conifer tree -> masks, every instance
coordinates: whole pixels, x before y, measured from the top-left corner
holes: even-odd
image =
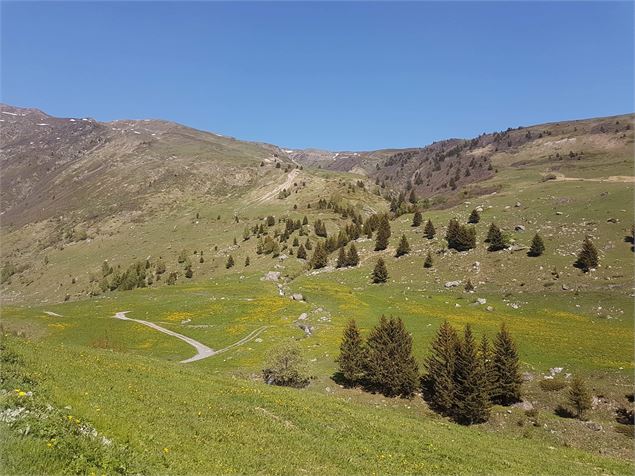
[[[479,223],[480,219],[480,215],[478,211],[475,209],[473,209],[468,219],[468,223],[472,224],[476,224]]]
[[[504,405],[509,405],[519,401],[521,397],[521,386],[522,380],[519,371],[519,358],[515,344],[505,324],[502,324],[500,331],[497,334],[494,341],[493,362],[493,378],[494,382],[492,392],[492,400],[496,403]]]
[[[466,251],[476,246],[476,230],[472,226],[460,225],[456,219],[451,219],[448,225],[448,228],[446,234],[446,239],[448,243],[448,248],[454,249],[458,251]]]
[[[337,360],[340,372],[349,385],[355,385],[359,383],[363,380],[365,372],[365,350],[363,341],[355,321],[352,318],[345,329],[340,347],[340,354]]]
[[[452,218],[449,222],[446,232],[446,240],[448,243],[448,247],[452,247],[450,244],[455,242],[459,233],[460,225],[456,219]]]
[[[228,269],[234,266],[234,260],[232,256],[233,255],[229,255],[227,259],[225,267]]]
[[[490,232],[488,234],[489,240],[489,244],[488,251],[498,251],[506,248],[508,244],[503,234],[500,229],[496,225],[492,224],[490,228]]]
[[[355,246],[354,243],[351,243],[349,250],[347,254],[347,266],[356,267],[359,263],[359,256]]]
[[[310,264],[313,269],[318,269],[323,268],[327,265],[328,261],[328,255],[325,247],[322,242],[317,242],[313,255],[310,261]]]
[[[191,266],[192,265],[188,266],[187,266],[185,270],[185,274],[184,274],[186,278],[191,279],[193,276],[193,272]]]
[[[436,231],[433,224],[431,220],[429,219],[425,225],[424,234],[425,235],[427,239],[433,239],[436,233]]]
[[[574,264],[574,266],[584,271],[584,272],[588,272],[589,270],[598,266],[598,255],[597,250],[594,245],[587,236],[583,242],[582,247],[578,255],[577,261]]]
[[[246,256],[244,265],[245,267],[250,266],[250,260],[249,256]]]
[[[375,251],[380,251],[386,249],[388,245],[388,241],[391,235],[390,224],[386,215],[384,215],[381,219],[378,226],[376,238]]]
[[[491,223],[485,240],[483,241],[486,243],[487,243],[491,242],[493,234],[498,227],[493,223]]]
[[[389,319],[382,315],[379,323],[371,332],[367,341],[366,375],[370,385],[386,396],[397,396],[410,397],[417,390],[419,379],[417,363],[412,355],[412,337],[406,330],[401,319],[393,317]]]
[[[424,262],[424,268],[431,268],[433,265],[433,261],[432,256],[430,252],[428,252]]]
[[[446,415],[450,415],[455,407],[456,402],[455,387],[455,367],[457,355],[458,343],[458,337],[453,327],[445,320],[437,332],[436,338],[431,345],[431,352],[425,363],[426,373],[426,382],[430,390],[431,402],[436,409],[441,413]]]
[[[412,223],[412,227],[418,227],[421,225],[423,218],[421,212],[418,210],[416,210],[414,214]]]
[[[577,419],[582,419],[586,411],[590,409],[592,405],[591,396],[582,378],[577,375],[575,375],[571,382],[568,394],[568,403],[572,408]]]
[[[343,246],[339,248],[339,253],[336,264],[336,268],[340,268],[348,266],[347,265],[347,260],[345,250]]]
[[[395,256],[398,257],[408,254],[410,251],[410,246],[405,235],[406,234],[403,234],[399,243]]]
[[[542,239],[538,233],[536,233],[532,240],[530,248],[527,254],[532,257],[536,257],[542,255],[545,249],[545,247]]]
[[[299,246],[296,254],[297,258],[302,259],[306,259],[307,255],[305,247],[301,244]]]
[[[469,425],[486,421],[489,417],[490,405],[490,400],[483,382],[485,374],[481,361],[478,357],[477,348],[469,323],[465,327],[463,339],[459,348],[456,361],[456,406],[453,414],[456,421],[460,423]]]
[[[388,278],[388,272],[383,259],[379,258],[373,271],[372,276],[372,282],[376,284],[381,283],[385,283]]]

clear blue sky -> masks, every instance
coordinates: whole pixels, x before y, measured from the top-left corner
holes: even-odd
[[[243,139],[264,141],[288,147],[316,147],[334,150],[361,150],[422,145],[447,137],[468,137],[513,126],[633,112],[633,2],[502,3],[211,3],[14,3],[2,2],[2,101],[13,105],[35,107],[57,116],[89,116],[101,120],[129,118],[161,118]]]

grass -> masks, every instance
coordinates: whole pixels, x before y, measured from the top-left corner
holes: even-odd
[[[187,367],[138,356],[113,353],[102,350],[22,341],[16,343],[27,358],[26,366],[40,379],[36,389],[58,407],[70,407],[69,412],[94,426],[99,432],[116,442],[126,442],[133,454],[143,459],[146,472],[177,473],[250,473],[263,472],[273,474],[303,473],[340,474],[360,473],[403,474],[417,473],[524,474],[548,473],[555,474],[627,474],[633,470],[631,463],[608,457],[594,456],[576,449],[549,445],[539,440],[498,435],[479,428],[458,427],[438,418],[422,416],[380,405],[375,407],[340,397],[267,386],[261,383],[212,375],[205,369],[194,366]],[[17,439],[13,437],[3,444],[3,452],[10,448],[12,452],[3,473],[41,468],[56,459],[56,448],[47,448],[45,440],[32,437]]]

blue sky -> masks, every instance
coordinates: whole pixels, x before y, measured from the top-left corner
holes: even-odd
[[[35,107],[57,116],[89,116],[101,120],[132,118],[161,118],[243,139],[264,141],[288,147],[315,147],[336,150],[363,150],[424,145],[447,137],[472,137],[480,133],[536,123],[633,112],[633,2],[529,3],[514,2],[326,3],[109,2],[35,3],[2,3],[2,101],[13,105]]]

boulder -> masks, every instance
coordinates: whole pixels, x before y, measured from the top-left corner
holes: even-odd
[[[522,401],[514,404],[512,406],[516,408],[519,408],[525,411],[529,411],[534,409],[534,405],[530,402],[525,400]]]
[[[298,318],[298,320],[306,320],[308,317],[307,313],[302,313]]]
[[[521,207],[521,203],[517,201],[515,205],[516,208],[520,208]]]
[[[280,277],[281,272],[270,271],[268,272],[267,272],[263,279],[267,281],[278,281]]]
[[[314,327],[308,324],[301,323],[297,326],[305,332],[306,336],[311,336],[313,335]]]
[[[449,281],[444,284],[445,288],[451,288],[459,286],[461,283],[460,279],[456,281]]]
[[[483,305],[487,303],[487,302],[485,298],[477,298],[476,302],[478,303],[476,304]]]
[[[515,227],[515,231],[520,232],[524,232],[525,230],[525,226],[521,225],[516,225]]]
[[[291,296],[293,300],[298,301],[304,301],[304,296],[302,294],[298,293],[295,293]]]

